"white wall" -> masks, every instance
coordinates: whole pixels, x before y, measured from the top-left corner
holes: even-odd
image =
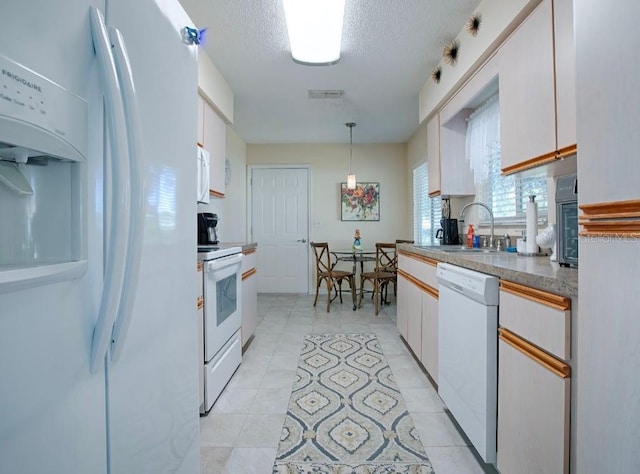
[[[352,169],[356,176],[358,182],[380,182],[380,221],[354,222],[341,222],[340,217],[340,183],[345,182],[349,164],[349,144],[247,144],[247,165],[284,164],[303,164],[311,166],[311,231],[310,240],[329,242],[330,248],[350,248],[356,227],[361,230],[363,245],[367,248],[372,248],[375,242],[409,238],[406,202],[406,190],[408,186],[406,168],[406,144],[391,144],[353,145]]]
[[[453,67],[441,60],[439,64],[442,70],[440,83],[436,84],[429,78],[422,88],[419,95],[419,120],[421,124],[436,109],[441,107],[451,96],[492,53],[528,14],[539,4],[542,0],[483,0],[475,11],[481,13],[482,21],[478,34],[474,37],[470,35],[462,24],[460,32],[456,37],[459,41],[460,47],[457,64]]]
[[[246,226],[246,181],[247,145],[230,126],[226,125],[226,158],[231,162],[231,182],[225,186],[225,198],[218,198],[211,195],[209,204],[198,204],[198,212],[209,212],[216,213],[219,219],[218,228],[218,239],[222,242],[244,242],[248,241]]]
[[[231,88],[207,54],[201,49],[198,56],[198,88],[201,95],[206,98],[209,103],[213,105],[223,119],[228,123],[233,123],[234,117],[234,94]]]
[[[215,65],[204,51],[200,49],[198,57],[198,85],[199,93],[214,107],[216,111],[226,122],[226,145],[225,158],[231,163],[231,181],[226,185],[224,198],[218,198],[211,196],[209,204],[198,204],[198,212],[209,212],[216,213],[219,219],[218,228],[218,237],[221,242],[244,242],[248,240],[246,228],[246,157],[247,151],[246,144],[235,132],[231,126],[234,116],[234,95],[233,91]]]
[[[221,227],[224,234],[225,241],[248,241],[246,225],[246,212],[247,208],[246,199],[246,183],[247,145],[235,132],[230,126],[227,126],[227,132],[226,137],[227,141],[226,150],[227,159],[231,162],[231,181],[226,185],[225,198],[221,200],[224,207],[225,220]]]
[[[413,239],[413,170],[419,165],[427,161],[427,141],[426,120],[418,128],[414,133],[408,142],[407,147],[407,165],[406,174],[407,186],[405,195],[407,199],[407,227],[405,233],[409,238]]]

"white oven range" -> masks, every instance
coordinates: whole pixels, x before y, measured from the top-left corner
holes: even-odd
[[[200,409],[201,414],[208,413],[233,374],[240,364],[242,359],[241,327],[242,319],[242,288],[241,267],[243,255],[241,247],[198,246],[198,261],[202,262],[203,268],[204,321],[203,328],[204,357],[202,362],[204,393],[204,402]]]

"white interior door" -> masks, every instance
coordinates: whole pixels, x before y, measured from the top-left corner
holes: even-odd
[[[309,217],[309,170],[305,168],[253,168],[251,175],[251,218],[252,240],[258,243],[260,250],[258,254],[258,293],[308,293],[309,281],[309,245],[308,241]]]

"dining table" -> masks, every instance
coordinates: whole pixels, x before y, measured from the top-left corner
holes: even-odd
[[[335,262],[332,268],[336,266],[340,262],[352,262],[355,281],[358,282],[358,267],[361,275],[364,271],[364,262],[376,262],[376,249],[369,250],[359,249],[339,249],[337,250],[332,250],[329,252],[335,256]],[[356,288],[356,293],[362,290],[361,288]],[[354,310],[357,308],[354,304]]]

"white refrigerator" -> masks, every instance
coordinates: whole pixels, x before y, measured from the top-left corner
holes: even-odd
[[[640,14],[640,3],[632,0],[619,0],[615,4],[591,0],[573,2],[576,49],[577,100],[578,186],[579,207],[587,207],[578,213],[605,227],[601,233],[582,226],[579,244],[579,310],[572,317],[572,330],[577,336],[573,351],[572,384],[577,415],[572,417],[572,444],[575,452],[570,471],[577,473],[640,473],[640,295],[638,279],[640,264],[640,165],[638,159],[640,144],[640,90],[637,85],[640,74],[640,56],[635,52],[630,55],[622,45],[640,45],[640,33],[636,20]]]
[[[199,432],[196,240],[196,164],[192,153],[197,140],[197,46],[187,44],[182,28],[193,25],[177,0],[6,0],[0,10],[0,473],[120,473],[199,472]]]

